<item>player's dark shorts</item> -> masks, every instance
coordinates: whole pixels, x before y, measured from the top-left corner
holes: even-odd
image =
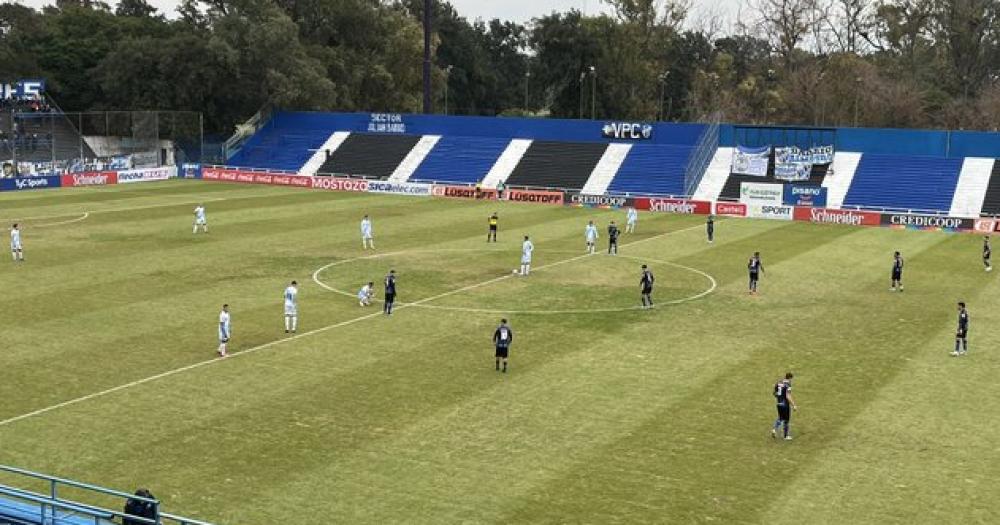
[[[395,293],[386,293],[384,296],[384,301],[388,303],[390,303],[394,302],[396,295]]]
[[[901,276],[902,272],[898,271],[893,271],[892,274],[892,279],[893,281],[897,281],[901,280]]]
[[[506,358],[508,357],[509,347],[504,347],[498,346],[496,347],[495,356],[498,358]]]
[[[755,282],[759,280],[759,273],[757,272],[750,272],[749,274],[749,278],[751,282]]]
[[[968,330],[969,329],[959,329],[956,334],[956,338],[960,339],[964,339],[967,338]]]
[[[492,231],[496,231],[498,227],[497,225],[489,225],[489,230]]]
[[[783,405],[781,404],[776,405],[778,416],[781,421],[788,421],[790,418],[790,407],[787,403]]]
[[[643,287],[641,292],[643,295],[647,295],[652,293],[652,287]]]

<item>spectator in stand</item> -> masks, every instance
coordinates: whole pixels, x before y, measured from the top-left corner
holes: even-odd
[[[130,498],[126,503],[124,510],[125,514],[133,516],[151,519],[156,519],[156,504],[134,498]],[[135,493],[136,496],[149,499],[155,499],[155,497],[148,489],[140,488]],[[123,518],[123,525],[144,525],[141,521],[128,518]]]

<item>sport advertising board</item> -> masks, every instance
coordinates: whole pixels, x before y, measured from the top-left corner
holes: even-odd
[[[780,184],[757,183],[741,182],[740,202],[749,205],[764,205],[783,206],[784,185]]]
[[[779,220],[793,220],[793,215],[794,207],[785,205],[761,204],[749,204],[747,207],[747,216],[751,218]]]

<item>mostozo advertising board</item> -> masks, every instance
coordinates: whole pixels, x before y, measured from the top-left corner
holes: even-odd
[[[833,209],[805,207],[796,207],[794,211],[794,219],[798,221],[807,221],[815,223],[828,224],[834,224],[858,226],[880,226],[881,214],[876,212],[871,212]]]
[[[571,206],[586,207],[609,208],[618,208],[633,205],[634,199],[628,197],[618,196],[594,195],[588,195],[577,192],[565,192],[564,204]]]
[[[740,202],[749,205],[762,205],[783,206],[783,200],[784,188],[782,184],[753,183],[746,182],[741,183]]]
[[[0,179],[0,191],[13,191],[61,187],[61,176],[45,176],[43,177],[24,177]]]
[[[367,187],[367,191],[371,193],[385,193],[406,195],[415,196],[430,196],[432,185],[419,183],[395,183],[384,181],[369,181]]]
[[[808,206],[822,208],[826,207],[827,203],[827,188],[816,185],[800,185],[790,184],[785,186],[784,191],[784,204],[792,206]]]
[[[782,205],[758,204],[749,204],[747,207],[747,216],[751,218],[783,220],[793,220],[794,207]]]
[[[334,191],[357,192],[368,192],[368,181],[364,179],[359,179],[340,177],[315,176],[311,178],[311,188]]]
[[[883,213],[881,217],[881,224],[884,226],[892,226],[911,227],[929,229],[972,229],[974,226],[974,220],[970,218],[963,218],[928,215],[902,214],[893,214]]]
[[[165,180],[176,176],[176,167],[161,167],[159,168],[151,168],[130,170],[126,170],[118,172],[118,184],[152,181]]]

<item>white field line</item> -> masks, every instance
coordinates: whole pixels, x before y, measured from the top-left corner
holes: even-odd
[[[90,214],[89,212],[84,212],[78,217],[71,219],[62,221],[58,221],[53,223],[48,223],[33,225],[32,228],[41,228],[57,226],[79,222],[84,220],[88,218]],[[20,221],[29,222],[35,220],[39,220],[39,217],[30,218],[20,219]],[[50,216],[53,217],[59,217],[57,216]]]
[[[61,402],[5,419],[0,421],[1,427],[114,393],[213,364],[248,355],[274,347],[278,345],[332,330],[384,315],[381,311],[365,315],[266,343],[232,354],[227,358],[213,358],[163,372],[103,390]],[[507,275],[456,289],[410,303],[400,305],[400,309],[425,303],[491,284],[512,277]],[[627,246],[702,227],[697,225],[688,228],[664,233],[622,245]],[[588,256],[582,255],[537,267],[539,269],[565,264]]]

